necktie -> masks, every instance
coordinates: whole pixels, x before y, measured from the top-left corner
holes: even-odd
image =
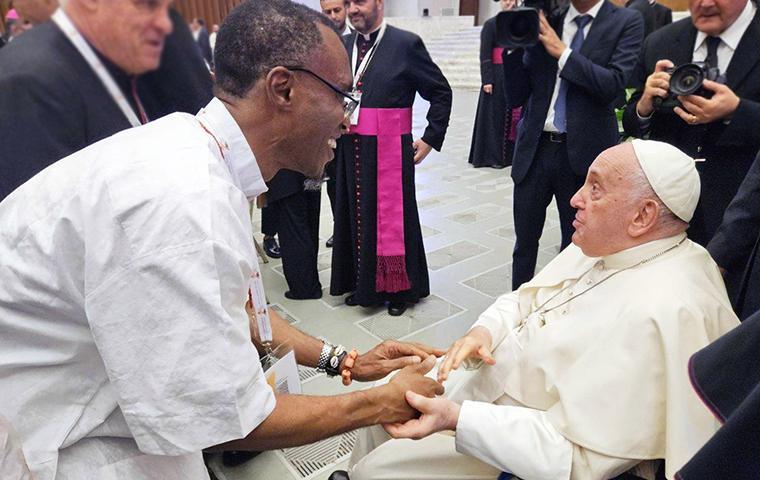
[[[131,85],[131,93],[136,106],[138,111],[138,114],[141,124],[146,124],[149,120],[142,104],[138,95],[137,86],[137,77],[133,76],[130,81]]]
[[[555,112],[554,121],[554,125],[560,133],[566,133],[566,98],[569,85],[566,79],[561,79],[560,86],[554,108]],[[574,52],[578,52],[583,44],[585,38],[584,33],[584,28],[593,18],[589,15],[578,15],[573,20],[579,28],[573,38],[570,47]]]
[[[707,46],[707,55],[705,59],[705,63],[707,67],[714,68],[718,68],[717,49],[721,42],[720,37],[714,37],[710,36],[705,39]]]

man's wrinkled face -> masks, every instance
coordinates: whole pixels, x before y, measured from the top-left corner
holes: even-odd
[[[352,26],[360,32],[366,34],[370,32],[373,28],[378,26],[382,20],[383,0],[353,0],[349,2],[348,13]]]
[[[339,31],[343,31],[345,29],[347,12],[346,7],[346,2],[343,0],[322,0],[320,2],[322,13],[330,18],[333,23]]]
[[[304,93],[297,95],[301,99],[296,112],[298,124],[293,132],[294,136],[291,140],[298,150],[296,158],[289,159],[295,165],[284,167],[298,171],[312,178],[323,178],[325,165],[333,158],[337,139],[346,131],[348,123],[345,117],[343,97],[316,78],[305,72],[295,71],[294,76],[295,87]],[[320,77],[342,91],[350,90],[352,81],[347,53],[338,35],[322,24],[318,26],[322,35],[323,41],[320,51],[306,67]]]
[[[96,42],[98,47],[105,56],[129,74],[140,74],[158,68],[166,36],[172,31],[172,24],[167,11],[172,0],[103,0],[98,3],[96,33],[97,37]]]
[[[693,24],[699,30],[711,36],[718,36],[735,22],[745,7],[748,0],[689,0],[689,8]]]
[[[590,167],[584,184],[571,200],[571,206],[577,210],[573,225],[575,231],[572,237],[573,243],[580,248],[587,257],[599,257],[620,251],[620,247],[628,238],[628,223],[635,213],[636,205],[630,198],[632,187],[630,178],[637,161],[632,148],[629,144],[622,144],[601,153]]]

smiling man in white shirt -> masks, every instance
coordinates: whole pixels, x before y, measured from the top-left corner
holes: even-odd
[[[342,93],[351,83],[347,56],[338,36],[320,14],[286,0],[246,1],[231,12],[220,31],[217,46],[217,96],[197,116],[175,114],[103,140],[48,167],[9,195],[0,205],[0,410],[19,432],[28,464],[37,480],[143,480],[204,480],[208,478],[200,451],[221,444],[232,450],[261,450],[303,444],[375,422],[409,419],[414,413],[403,398],[408,388],[430,395],[443,390],[438,383],[421,375],[434,364],[427,347],[388,341],[357,357],[294,329],[272,313],[272,345],[290,344],[300,364],[323,367],[329,373],[348,373],[351,380],[373,380],[408,364],[389,386],[329,398],[274,394],[263,375],[246,305],[250,290],[259,287],[249,214],[249,201],[266,190],[265,182],[283,167],[319,178],[337,137],[345,130],[350,104]],[[255,319],[263,307],[253,295]]]

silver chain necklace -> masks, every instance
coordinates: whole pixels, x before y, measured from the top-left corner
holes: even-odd
[[[569,285],[563,288],[553,295],[530,313],[537,312],[542,326],[546,325],[545,314],[560,307],[581,296],[618,274],[630,269],[637,267],[653,260],[673,250],[682,244],[687,239],[684,237],[675,244],[656,254],[642,260],[634,264],[616,271],[607,276],[595,284],[590,286],[576,295],[572,295],[565,300],[554,306],[546,308],[546,305],[568,289],[574,286],[594,268],[594,265],[584,272],[578,279],[575,284]],[[525,320],[522,321],[520,327],[524,326]]]

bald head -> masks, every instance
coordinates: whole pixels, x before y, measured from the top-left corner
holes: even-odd
[[[571,200],[571,205],[577,209],[573,241],[587,256],[596,257],[608,255],[654,240],[671,236],[684,231],[688,225],[673,214],[654,191],[641,167],[632,143],[624,143],[610,148],[601,153],[590,167],[584,184]]]

